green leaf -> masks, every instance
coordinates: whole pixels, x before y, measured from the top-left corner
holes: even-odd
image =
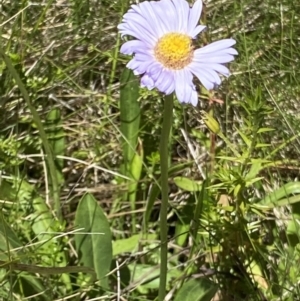
[[[134,181],[130,181],[132,182],[128,184],[128,198],[131,206],[131,210],[134,211],[136,208],[135,204],[136,202],[136,193],[137,195],[139,181],[142,173],[143,161],[143,148],[142,143],[138,143],[137,151],[134,155],[132,161],[130,165],[130,175]],[[133,215],[132,223],[132,227],[133,231],[136,229],[136,225],[135,216]]]
[[[278,189],[274,191],[268,195],[257,204],[268,206],[272,208],[278,206],[282,206],[292,204],[297,202],[300,201],[300,196],[294,196],[289,198],[285,198],[288,196],[292,194],[297,195],[295,194],[300,194],[300,182],[289,182]]]
[[[81,230],[75,236],[76,248],[80,257],[80,261],[84,266],[94,268],[98,279],[101,280],[101,285],[106,288],[108,287],[108,280],[106,276],[110,269],[112,258],[112,238],[109,223],[102,209],[98,204],[94,197],[91,194],[87,193],[81,199],[78,206],[75,217],[75,226]]]
[[[133,263],[128,265],[128,267],[132,276],[132,283],[136,283],[135,282],[140,284],[137,288],[142,294],[146,294],[149,290],[149,289],[153,290],[157,290],[159,287],[159,280],[160,270],[149,264],[141,264]],[[172,280],[181,276],[182,272],[177,269],[169,269],[167,276],[167,282],[172,285]]]
[[[53,237],[50,233],[54,230],[55,222],[44,199],[39,196],[35,191],[34,187],[25,180],[14,179],[14,183],[11,183],[5,180],[2,180],[0,188],[0,197],[12,201],[18,201],[24,211],[29,209],[27,208],[30,203],[33,213],[29,215],[27,221],[31,222],[32,229],[36,236],[39,241],[49,241],[50,244]]]
[[[195,195],[191,194],[189,198],[187,199],[185,204],[180,208],[177,213],[178,221],[176,222],[175,229],[175,238],[176,244],[182,247],[184,246],[187,239],[190,233],[191,221],[194,217],[195,205]]]
[[[20,249],[17,251],[22,254],[22,249],[23,245],[19,240],[17,236],[11,227],[7,223],[4,219],[3,215],[1,213],[0,216],[0,259],[3,260],[8,260],[13,255],[14,258],[16,251],[13,250],[16,248]]]
[[[36,245],[40,251],[42,247],[44,253],[43,260],[47,261],[54,253],[59,259],[61,265],[67,265],[64,250],[59,251],[58,247],[59,243],[59,240],[55,239],[56,232],[61,229],[58,221],[54,219],[44,199],[37,194],[34,187],[31,184],[24,180],[16,179],[12,179],[15,181],[10,181],[2,180],[0,188],[0,197],[14,202],[18,202],[20,206],[24,211],[28,210],[28,207],[31,207],[32,213],[28,215],[27,220],[31,225],[32,230],[36,236],[36,239],[42,244]],[[70,289],[70,281],[68,275],[65,274],[61,277],[65,284],[66,288]]]
[[[186,241],[189,234],[190,224],[191,223],[182,223],[178,222],[177,221],[175,230],[176,240],[176,244],[182,247],[183,247]]]
[[[120,89],[120,127],[122,142],[123,157],[124,163],[121,167],[121,173],[134,180],[130,183],[128,183],[128,193],[124,193],[122,196],[123,201],[130,201],[131,211],[135,212],[136,195],[138,187],[138,183],[142,171],[143,161],[143,147],[141,143],[138,144],[138,137],[140,126],[140,116],[141,118],[140,105],[138,100],[139,96],[139,87],[140,85],[137,76],[135,76],[131,70],[124,68],[120,81],[121,86]],[[136,223],[135,214],[132,214],[132,230],[136,230]]]
[[[257,143],[255,146],[255,148],[264,148],[272,146],[270,145],[272,144],[264,143]]]
[[[245,178],[246,183],[247,182],[250,181],[257,176],[259,172],[263,169],[262,162],[260,161],[257,161],[253,162],[249,171]]]
[[[197,279],[193,279],[186,282],[183,285],[178,292],[176,296],[174,301],[209,301],[213,298],[216,293],[218,289],[218,286],[214,283],[207,279],[203,278],[198,280]]]
[[[268,132],[276,130],[273,128],[261,128],[256,132],[259,133]]]
[[[299,223],[300,217],[295,215],[296,214],[292,214],[292,220],[289,221],[287,225],[286,233],[289,244],[292,248],[295,248],[299,242],[299,237],[300,239],[299,233],[300,229],[299,227]]]
[[[123,156],[125,164],[125,171],[128,171],[129,166],[126,167],[126,165],[130,164],[133,158],[135,152],[139,130],[140,122],[140,105],[138,101],[139,95],[139,84],[138,79],[131,70],[125,68],[121,76],[120,101],[120,119],[121,123],[120,128],[122,135],[122,140]]]
[[[237,128],[236,129],[243,140],[249,149],[251,146],[251,139],[250,139],[241,131]]]
[[[137,250],[139,243],[141,240],[141,235],[139,234],[135,234],[137,235],[132,235],[131,237],[123,239],[119,239],[113,242],[112,247],[113,245],[113,256],[119,255],[128,252],[133,252],[136,250]],[[150,234],[147,236],[147,240],[153,240],[158,236],[155,234]]]
[[[201,191],[202,187],[202,182],[197,181],[197,182],[188,178],[184,177],[175,177],[174,180],[174,182],[176,185],[177,186],[183,190],[191,192]]]
[[[46,293],[40,294],[41,292],[45,292],[46,290],[44,286],[40,280],[37,277],[30,274],[24,272],[19,274],[18,279],[22,288],[22,290],[20,287],[20,294],[24,294],[25,297],[28,297],[28,299],[33,298],[33,296],[39,294],[40,301],[41,300],[51,300],[51,297],[47,294]]]
[[[64,160],[55,156],[63,156],[65,153],[65,134],[62,125],[61,114],[59,109],[55,108],[50,111],[47,116],[46,123],[47,127],[46,132],[49,143],[52,149],[55,161],[55,167],[56,167],[58,183],[61,185],[64,181],[63,173],[62,172],[64,165]]]

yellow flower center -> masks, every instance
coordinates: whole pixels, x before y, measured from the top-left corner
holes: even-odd
[[[156,58],[164,67],[177,70],[183,68],[191,62],[193,55],[193,51],[192,42],[190,37],[184,34],[178,33],[168,33],[159,39],[154,49],[154,53]]]

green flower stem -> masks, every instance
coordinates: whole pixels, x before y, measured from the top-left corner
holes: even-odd
[[[56,172],[55,163],[50,144],[49,143],[46,134],[39,116],[35,108],[32,104],[28,93],[18,74],[13,65],[10,59],[0,47],[0,55],[3,59],[7,67],[15,81],[23,97],[26,102],[31,113],[34,121],[37,127],[46,155],[46,160],[49,170],[51,180],[52,188],[52,194],[55,206],[56,215],[61,222],[61,212],[59,192],[59,187]]]
[[[169,163],[169,143],[172,124],[173,110],[173,94],[165,96],[164,106],[163,121],[161,138],[160,143],[160,154],[161,176],[161,195],[162,197],[160,213],[160,237],[161,243],[160,266],[160,273],[159,296],[159,301],[163,301],[165,297],[166,293],[167,271],[167,261],[168,247],[167,234],[168,230],[167,221],[167,214],[169,197],[168,175]]]

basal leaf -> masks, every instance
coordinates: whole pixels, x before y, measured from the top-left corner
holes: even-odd
[[[122,139],[123,156],[125,164],[125,171],[126,169],[126,165],[132,161],[135,151],[139,131],[140,121],[140,105],[138,101],[139,95],[139,83],[137,78],[130,69],[125,68],[121,76],[120,101],[120,115]]]
[[[112,240],[110,228],[107,218],[102,209],[98,204],[93,195],[87,193],[81,199],[77,208],[75,219],[75,225],[80,231],[75,236],[76,248],[80,258],[80,261],[84,266],[93,268],[97,274],[97,278],[100,280],[103,287],[108,287],[108,282],[106,276],[110,269],[112,258]]]

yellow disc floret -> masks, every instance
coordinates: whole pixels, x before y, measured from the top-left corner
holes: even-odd
[[[157,60],[166,68],[178,70],[183,68],[191,62],[193,55],[193,51],[192,42],[190,37],[184,34],[178,33],[168,33],[159,39],[154,49],[154,53]]]

